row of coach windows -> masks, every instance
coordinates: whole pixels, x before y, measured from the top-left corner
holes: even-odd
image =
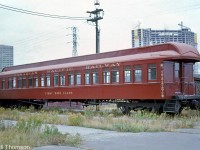
[[[140,66],[134,66],[134,75],[133,75],[132,76],[131,66],[128,66],[124,68],[124,82],[127,83],[132,82],[132,77],[134,76],[134,83],[135,82],[142,82],[142,66],[138,65]]]
[[[65,72],[58,73],[54,73],[51,81],[51,74],[42,74],[40,77],[36,75],[34,76],[29,76],[28,79],[27,78],[22,76],[17,78],[16,77],[12,77],[8,78],[8,87],[9,89],[14,88],[26,88],[28,84],[29,89],[30,88],[39,86],[39,81],[41,87],[50,87],[51,85],[56,86],[65,86],[67,83],[69,86],[78,85],[82,85],[82,79],[85,85],[95,84],[99,84],[99,76],[98,69],[90,71],[91,70],[86,70],[84,74],[84,77],[82,78],[81,72],[77,71],[68,72],[68,73],[67,77]],[[137,65],[133,67],[131,66],[124,66],[123,71],[123,77],[124,83],[138,82],[142,82],[142,80],[143,70],[142,65]],[[112,70],[109,69],[111,68],[104,68],[103,71],[102,76],[102,80],[103,84],[118,83],[120,79],[120,75],[119,68],[112,68]],[[148,80],[156,80],[157,78],[157,71],[156,64],[149,64],[148,67]],[[6,89],[6,84],[5,80],[2,80],[2,89]],[[66,84],[66,79],[68,80]]]

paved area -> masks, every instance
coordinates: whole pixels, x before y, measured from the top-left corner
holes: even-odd
[[[90,150],[144,150],[198,150],[200,149],[200,127],[199,125],[192,129],[179,129],[174,132],[170,132],[148,133],[121,133],[117,132],[86,128],[79,127],[61,126],[57,126],[60,132],[64,133],[67,132],[74,134],[79,133],[84,139],[85,140],[83,144],[78,148],[74,148],[62,146],[49,146],[34,148],[34,150]]]
[[[146,133],[124,133],[112,131],[107,131],[103,130],[71,126],[57,125],[56,126],[59,130],[62,133],[66,133],[75,134],[79,133],[84,140],[83,144],[78,148],[69,147],[65,146],[56,146],[52,145],[48,146],[40,147],[33,148],[33,150],[123,150],[178,150],[199,150],[200,148],[200,123],[197,123],[194,129],[177,129],[176,131],[172,132],[168,132]],[[10,122],[9,120],[9,123],[13,124],[17,123],[13,121]]]

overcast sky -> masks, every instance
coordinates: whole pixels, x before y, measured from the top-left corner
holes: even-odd
[[[72,31],[69,27],[77,26],[78,30],[78,55],[95,54],[95,26],[88,24],[86,20],[80,20],[76,21],[72,20],[55,19],[29,15],[6,10],[0,8],[0,44],[9,45],[14,46],[14,64],[17,65],[42,61],[63,58],[72,56]],[[138,22],[141,22],[141,28],[164,29],[170,29],[175,30],[180,29],[179,23],[183,20],[183,24],[189,28],[198,35],[198,42],[200,45],[200,21],[199,17],[200,11],[200,0],[177,0],[179,1],[171,0],[100,0],[100,6],[104,11],[104,19],[99,21],[101,32],[100,42],[101,46],[100,51],[103,52],[129,48],[131,47],[131,30],[135,28],[138,24]],[[0,4],[27,10],[49,14],[76,17],[90,17],[85,11],[91,11],[95,9],[94,4],[94,0],[16,0],[0,0]]]

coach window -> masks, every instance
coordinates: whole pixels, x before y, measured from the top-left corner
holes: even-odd
[[[98,84],[99,83],[99,79],[98,70],[92,70],[92,83],[94,84]]]
[[[9,78],[8,83],[9,90],[10,89],[14,88],[13,87],[13,78]]]
[[[16,77],[13,77],[13,88],[16,88]]]
[[[140,65],[136,66],[134,66],[134,81],[137,82],[142,82],[142,66]]]
[[[46,86],[49,87],[50,87],[51,83],[51,81],[50,74],[46,74]]]
[[[58,79],[58,73],[55,73],[54,76],[54,86],[58,86],[59,80],[58,82],[59,77]]]
[[[112,83],[119,83],[119,68],[113,68],[112,71]]]
[[[174,66],[174,73],[175,79],[179,79],[179,63],[175,63]]]
[[[61,73],[60,76],[60,86],[64,86],[65,84],[65,73]]]
[[[124,69],[124,82],[127,83],[131,82],[131,76],[132,78],[131,71],[131,66],[125,66]]]
[[[149,64],[148,67],[148,80],[156,80],[157,76],[156,71],[156,64]]]
[[[31,76],[29,76],[28,81],[28,87],[33,87],[33,77]]]
[[[80,72],[77,72],[76,75],[76,85],[80,85],[81,83],[81,76]]]
[[[85,77],[85,83],[86,85],[90,84],[90,71],[88,70],[86,70]]]
[[[68,84],[70,85],[74,85],[74,76],[73,72],[69,72],[68,75]]]
[[[41,87],[44,87],[45,85],[45,75],[43,75],[45,74],[41,75]]]
[[[26,77],[23,77],[22,80],[22,87],[25,88],[26,88]]]
[[[110,83],[110,72],[108,68],[106,68],[105,70],[104,68],[103,75],[103,79],[104,83]]]
[[[34,87],[38,87],[38,76],[34,76],[33,80],[34,86]]]
[[[22,88],[22,77],[18,77],[18,88]]]
[[[6,86],[5,81],[5,80],[2,80],[2,89],[5,89],[5,84]]]

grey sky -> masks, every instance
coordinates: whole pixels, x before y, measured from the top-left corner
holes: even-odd
[[[22,64],[67,57],[71,57],[72,53],[72,43],[67,43],[72,41],[72,31],[66,28],[74,26],[78,27],[79,44],[78,49],[78,54],[82,55],[95,53],[95,27],[88,24],[87,21],[78,21],[54,19],[34,16],[18,13],[6,10],[0,9],[0,14],[1,18],[0,25],[0,44],[14,45],[14,61],[15,65]],[[105,10],[104,19],[100,21],[101,35],[101,52],[111,51],[120,49],[129,48],[131,47],[131,30],[137,26],[138,22],[141,22],[141,28],[164,29],[180,29],[179,23],[183,21],[184,25],[189,27],[196,33],[200,36],[200,27],[199,29],[200,21],[199,17],[200,11],[200,0],[178,0],[180,1],[169,0],[100,0],[101,8]],[[62,15],[76,17],[88,17],[86,11],[90,11],[94,10],[94,0],[47,0],[43,1],[39,0],[0,0],[0,4],[2,4],[27,10],[51,14]],[[198,43],[200,43],[198,37]]]

